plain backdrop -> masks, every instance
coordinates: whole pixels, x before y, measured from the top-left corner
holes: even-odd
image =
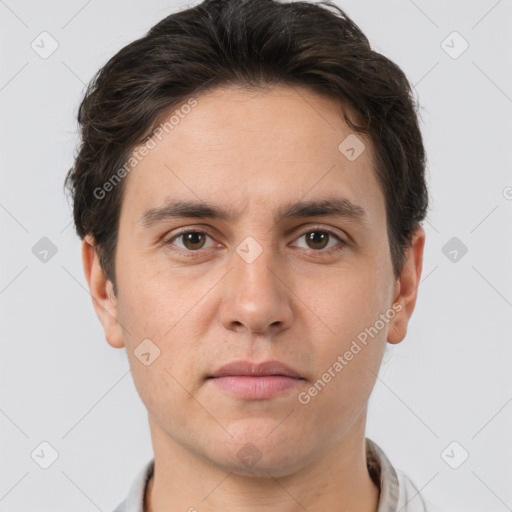
[[[382,447],[396,467],[406,472],[428,500],[447,512],[499,512],[512,509],[512,381],[511,377],[512,277],[512,154],[512,1],[345,0],[337,2],[367,35],[375,49],[395,61],[409,77],[421,106],[421,125],[427,150],[431,208],[425,226],[427,236],[423,274],[417,305],[405,341],[389,347],[370,401],[367,435]],[[71,209],[61,187],[72,162],[77,140],[76,112],[86,84],[100,67],[122,47],[145,33],[154,23],[188,4],[166,0],[67,0],[35,1],[1,0],[0,5],[1,70],[0,75],[1,162],[0,215],[1,236],[0,251],[0,510],[12,512],[110,512],[125,496],[135,475],[152,455],[146,412],[134,388],[125,352],[109,347],[94,311],[83,274],[79,241],[71,221]],[[46,261],[41,260],[41,247],[46,247]]]

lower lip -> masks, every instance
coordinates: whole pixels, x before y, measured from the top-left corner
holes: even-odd
[[[276,396],[285,391],[294,387],[303,382],[303,379],[284,376],[226,376],[208,379],[216,386],[231,393],[237,397],[247,399],[267,399]]]

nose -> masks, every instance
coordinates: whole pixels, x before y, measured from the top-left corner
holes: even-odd
[[[293,294],[286,284],[286,277],[272,256],[270,249],[266,248],[254,261],[249,262],[235,253],[233,257],[233,267],[223,282],[223,291],[222,302],[220,306],[220,318],[225,328],[231,331],[257,333],[272,337],[291,326],[293,318],[293,310],[291,300]]]

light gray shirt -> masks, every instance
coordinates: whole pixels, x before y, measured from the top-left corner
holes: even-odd
[[[399,470],[394,468],[382,449],[374,442],[366,438],[367,465],[371,477],[380,490],[377,512],[431,512],[431,507],[427,507],[417,488],[406,474]],[[132,484],[126,499],[113,512],[144,512],[143,504],[147,482],[151,478],[154,468],[154,459],[152,459],[140,470]]]

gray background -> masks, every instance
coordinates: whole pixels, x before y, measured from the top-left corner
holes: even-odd
[[[432,206],[425,226],[427,234],[423,275],[417,305],[406,340],[397,346],[390,345],[370,402],[367,435],[381,445],[395,466],[409,474],[425,497],[447,512],[512,510],[512,408],[511,355],[512,283],[511,260],[512,182],[510,145],[512,133],[512,0],[463,0],[439,2],[416,0],[338,1],[366,33],[375,48],[399,64],[413,83],[422,108],[422,128],[429,157],[428,171]],[[64,176],[71,164],[76,142],[76,111],[86,83],[111,56],[166,15],[187,5],[183,2],[130,0],[46,1],[0,0],[0,32],[1,44],[0,99],[1,117],[0,262],[1,351],[0,364],[0,511],[111,511],[125,496],[136,473],[152,455],[146,413],[132,382],[125,351],[112,349],[105,340],[83,277],[79,240],[71,224],[71,210],[62,191]],[[31,250],[45,236],[58,250],[42,262]],[[54,53],[44,59],[30,45],[51,49],[49,36],[38,36],[46,30],[59,45]],[[58,459],[47,469],[41,468],[51,451],[39,444],[45,440],[58,452]],[[445,247],[454,236],[459,247],[457,262]],[[452,34],[456,30],[470,46],[459,56],[463,41]],[[466,451],[470,457],[455,470],[462,460]],[[461,257],[461,243],[469,250]]]

